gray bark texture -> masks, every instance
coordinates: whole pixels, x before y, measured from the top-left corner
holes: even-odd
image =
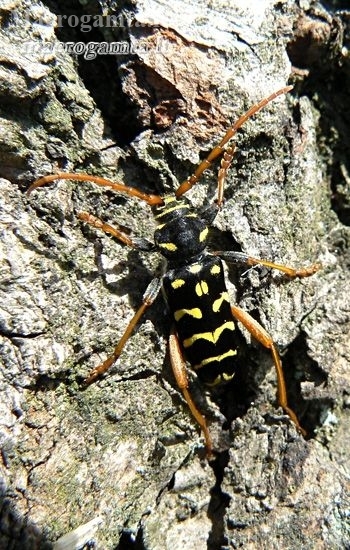
[[[342,2],[207,0],[131,0],[122,2],[1,0],[0,53],[0,247],[0,446],[0,549],[80,549],[94,546],[103,550],[350,549],[350,274],[350,167],[349,163],[350,15]],[[235,380],[219,395],[209,393],[191,373],[191,393],[210,426],[216,457],[210,464],[205,457],[203,438],[174,382],[166,347],[171,321],[160,296],[128,342],[122,356],[104,378],[84,390],[81,383],[90,370],[111,353],[161,263],[157,255],[136,252],[78,220],[76,214],[85,210],[109,223],[123,225],[135,235],[152,239],[154,225],[149,205],[88,183],[59,181],[28,194],[24,193],[37,177],[60,171],[75,171],[99,175],[157,195],[172,191],[184,180],[248,107],[288,83],[295,85],[292,92],[275,100],[245,125],[237,137],[237,151],[226,182],[225,203],[213,224],[213,249],[237,250],[298,268],[321,261],[322,269],[310,278],[291,280],[276,271],[227,267],[227,281],[232,300],[262,323],[281,350],[290,403],[310,435],[304,439],[276,403],[276,375],[270,354],[241,329],[242,366]],[[215,165],[187,195],[197,208],[215,200],[217,169]],[[116,42],[130,49],[120,55],[89,55],[61,46],[65,44]],[[112,14],[119,23],[107,24]]]

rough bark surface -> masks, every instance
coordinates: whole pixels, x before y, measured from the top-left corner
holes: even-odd
[[[82,548],[93,538],[100,549],[174,550],[350,548],[350,464],[349,409],[350,401],[349,154],[349,13],[334,1],[327,8],[313,1],[209,2],[138,0],[120,3],[90,2],[56,2],[2,1],[0,5],[0,177],[1,270],[0,295],[0,392],[1,497],[0,547],[13,549]],[[228,125],[256,101],[288,83],[294,83],[294,92],[273,102],[239,132],[237,153],[227,180],[224,207],[215,221],[214,248],[233,249],[298,267],[321,261],[323,269],[308,279],[290,281],[273,271],[228,269],[228,286],[234,300],[262,323],[280,347],[292,405],[310,435],[306,441],[276,406],[275,374],[271,357],[242,330],[243,370],[223,394],[209,396],[193,375],[191,385],[195,400],[208,419],[218,458],[210,465],[205,459],[203,440],[180,395],[171,374],[166,346],[170,323],[162,299],[156,301],[109,375],[84,391],[80,382],[113,348],[160,264],[158,256],[133,252],[78,221],[75,213],[84,210],[131,229],[134,234],[151,238],[153,223],[148,205],[87,184],[63,181],[25,195],[26,188],[38,177],[57,171],[78,171],[98,174],[154,194],[172,191],[223,136]],[[121,55],[73,56],[59,46],[61,42],[125,42],[134,51]],[[197,207],[215,199],[216,171],[214,167],[188,195]],[[82,15],[118,16],[119,25],[112,28],[99,22],[88,33],[82,26]]]

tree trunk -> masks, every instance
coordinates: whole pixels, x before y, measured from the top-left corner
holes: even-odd
[[[349,396],[350,392],[349,175],[349,12],[334,7],[328,12],[314,1],[250,2],[135,0],[118,7],[102,2],[36,2],[9,0],[1,3],[0,131],[1,147],[1,363],[1,549],[82,548],[93,538],[103,550],[134,548],[147,550],[345,548],[350,545],[349,504]],[[220,395],[208,393],[191,373],[191,391],[199,408],[206,416],[214,442],[215,461],[206,461],[203,439],[178,390],[172,374],[166,345],[171,323],[161,296],[147,314],[106,377],[84,390],[80,384],[89,371],[111,353],[161,263],[157,254],[138,253],[77,220],[77,212],[87,211],[109,223],[130,229],[132,234],[152,240],[154,225],[149,205],[91,184],[64,181],[24,194],[35,178],[60,171],[75,171],[99,175],[154,194],[170,193],[187,177],[239,116],[260,99],[288,84],[294,84],[293,92],[274,101],[247,123],[237,137],[237,150],[225,185],[225,202],[215,221],[212,242],[213,249],[236,250],[298,268],[322,261],[322,269],[308,279],[290,280],[273,270],[228,268],[227,281],[232,300],[259,320],[280,347],[288,390],[288,399],[309,434],[305,440],[277,405],[273,358],[242,329],[242,370]],[[217,165],[186,195],[198,209],[210,205],[216,197]],[[103,53],[103,43],[114,44],[114,55]]]

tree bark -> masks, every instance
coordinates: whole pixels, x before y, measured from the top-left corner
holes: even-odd
[[[349,401],[350,387],[349,240],[349,111],[348,12],[334,7],[328,11],[313,1],[203,2],[136,0],[117,9],[100,2],[78,3],[60,2],[59,13],[54,2],[2,1],[0,88],[1,190],[0,382],[1,386],[1,500],[0,547],[18,549],[49,548],[82,548],[93,538],[101,549],[130,548],[150,550],[254,548],[346,548],[350,543],[349,504]],[[311,278],[291,281],[274,271],[228,268],[227,279],[232,301],[252,314],[269,332],[281,350],[290,403],[310,436],[305,440],[277,406],[275,374],[270,354],[242,331],[242,373],[221,395],[210,395],[191,374],[191,392],[209,422],[217,458],[207,463],[202,438],[181,397],[171,373],[166,343],[171,322],[160,296],[107,376],[87,389],[80,387],[84,377],[112,351],[160,264],[157,254],[141,254],[82,224],[75,215],[84,210],[151,240],[154,226],[148,205],[90,184],[62,181],[25,195],[25,191],[36,178],[62,170],[97,174],[156,195],[172,192],[221,138],[229,126],[251,105],[290,82],[295,90],[277,99],[247,123],[237,137],[237,151],[225,186],[225,203],[216,220],[211,244],[217,249],[232,249],[296,267],[322,262],[322,269]],[[216,165],[187,195],[196,207],[208,206],[216,197]],[[119,55],[102,55],[102,42],[119,44]],[[68,52],[61,43],[82,44],[79,56]],[[95,58],[88,59],[86,43],[100,44]]]

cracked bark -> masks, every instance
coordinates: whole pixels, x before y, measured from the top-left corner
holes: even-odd
[[[68,26],[54,30],[53,3],[38,4],[17,0],[2,3],[2,52],[0,82],[1,114],[1,251],[1,496],[1,546],[15,548],[51,548],[54,540],[99,517],[102,525],[89,524],[88,535],[79,533],[81,547],[90,533],[102,548],[187,549],[246,548],[345,548],[350,541],[346,512],[349,500],[349,436],[347,432],[349,396],[349,209],[347,144],[349,117],[346,87],[349,77],[347,12],[328,13],[314,2],[265,2],[225,7],[219,2],[178,3],[135,1],[118,12],[128,23],[113,30],[104,27],[87,34]],[[193,380],[194,397],[208,417],[219,458],[211,467],[203,459],[201,438],[174,385],[165,351],[169,325],[161,299],[156,302],[109,376],[84,392],[79,385],[80,379],[112,349],[158,265],[158,258],[132,252],[78,222],[74,214],[84,209],[110,222],[118,221],[140,236],[150,236],[153,228],[147,205],[89,186],[63,182],[25,196],[24,191],[35,178],[59,169],[92,172],[157,194],[174,189],[224,133],[226,126],[253,103],[285,84],[290,75],[296,91],[275,102],[245,126],[238,139],[239,148],[227,182],[224,208],[216,220],[215,243],[290,264],[305,265],[321,259],[324,270],[307,280],[289,282],[278,275],[255,270],[244,273],[227,270],[232,298],[262,321],[281,348],[292,403],[312,437],[305,442],[275,406],[275,377],[270,356],[244,336],[244,370],[234,385],[213,401]],[[58,44],[58,40],[124,40],[138,49],[137,55],[99,56],[94,60],[73,59],[65,52],[42,47]],[[215,196],[215,169],[188,196],[199,206]],[[100,13],[102,4],[91,2],[83,8],[73,5],[78,15]],[[24,56],[24,43],[29,40],[40,46]],[[72,3],[61,3],[62,14],[72,13]]]

